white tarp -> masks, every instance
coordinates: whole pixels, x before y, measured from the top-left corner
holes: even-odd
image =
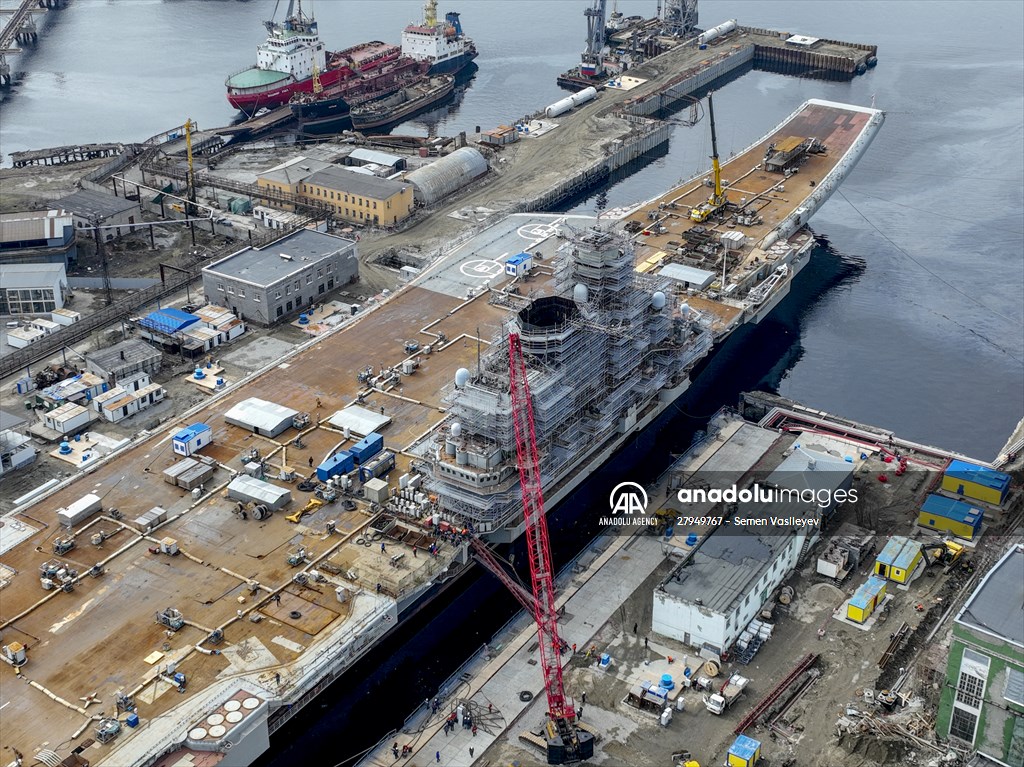
[[[392,419],[390,417],[357,405],[351,405],[331,415],[329,422],[334,427],[343,430],[348,427],[353,435],[364,437],[371,433],[378,432],[390,423]]]
[[[298,415],[298,411],[281,405],[256,398],[249,398],[237,404],[225,414],[225,420],[229,423],[246,428],[265,436],[273,437],[290,427],[293,417]]]
[[[258,480],[252,477],[241,475],[231,481],[227,489],[229,498],[245,502],[251,501],[265,504],[273,510],[279,510],[291,501],[291,494],[289,490],[264,481]]]

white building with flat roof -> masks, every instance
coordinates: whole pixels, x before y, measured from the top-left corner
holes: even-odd
[[[0,263],[0,315],[42,315],[63,307],[68,290],[68,284],[65,264],[61,262],[51,263]]]

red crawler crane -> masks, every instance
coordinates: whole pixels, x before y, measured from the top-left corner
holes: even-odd
[[[593,756],[593,734],[576,728],[576,713],[572,703],[567,701],[564,689],[560,654],[564,646],[558,632],[554,581],[549,538],[544,509],[539,459],[529,385],[519,335],[513,331],[509,333],[509,359],[511,386],[511,404],[522,495],[526,537],[533,593],[532,610],[538,629],[540,664],[542,669],[548,706],[547,764],[576,763]]]

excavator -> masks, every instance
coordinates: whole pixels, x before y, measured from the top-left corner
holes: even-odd
[[[942,541],[930,544],[922,544],[921,549],[926,564],[930,567],[935,564],[946,565],[950,565],[958,561],[963,554],[965,547],[949,539],[944,539]]]

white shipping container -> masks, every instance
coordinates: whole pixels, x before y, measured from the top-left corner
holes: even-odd
[[[94,494],[87,494],[67,507],[58,510],[57,514],[59,522],[63,525],[69,527],[76,525],[92,514],[102,510],[102,503],[100,498]]]

